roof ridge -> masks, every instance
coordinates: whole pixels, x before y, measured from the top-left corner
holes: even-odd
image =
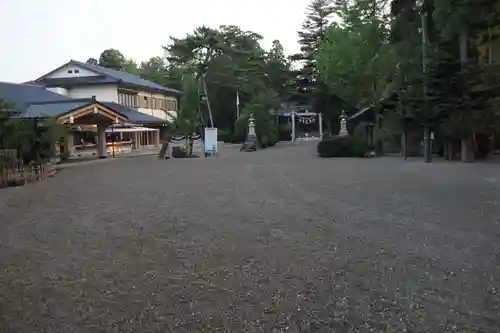
[[[32,105],[38,105],[51,104],[66,103],[91,102],[94,100],[91,98],[80,98],[76,99],[68,97],[68,99],[55,100],[51,101],[33,102],[29,104]]]
[[[145,78],[140,75],[133,74],[126,71],[105,67],[97,65],[89,64],[76,60],[71,59],[71,62],[84,68],[102,75],[106,76],[111,77],[125,83],[128,83],[126,77],[142,80],[152,86],[151,88],[158,89],[175,93],[183,93],[179,90],[175,89],[164,86]]]
[[[45,88],[42,85],[34,83],[30,83],[26,82],[22,83],[16,83],[12,82],[0,81],[0,84],[6,84],[19,86],[19,85],[35,87],[41,88]]]

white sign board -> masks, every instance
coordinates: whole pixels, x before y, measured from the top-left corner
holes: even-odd
[[[204,131],[204,149],[205,153],[217,153],[218,151],[218,143],[217,132],[217,128],[205,128]]]

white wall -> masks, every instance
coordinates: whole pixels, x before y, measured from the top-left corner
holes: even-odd
[[[108,84],[106,85],[85,86],[79,87],[75,87],[68,90],[68,96],[74,98],[90,98],[94,95],[98,101],[109,102],[114,102],[118,103],[118,94],[117,85]]]
[[[142,113],[156,117],[162,119],[167,120],[167,115],[165,111],[161,110],[152,109],[138,108],[137,110]],[[170,120],[169,118],[168,120]]]
[[[50,88],[45,88],[48,90],[58,94],[68,96],[68,92],[67,89],[60,87],[54,87]]]
[[[139,90],[138,93],[139,101],[139,105],[142,105],[137,110],[142,113],[146,114],[162,119],[169,121],[174,121],[171,115],[167,114],[167,111],[159,109],[153,109],[152,98],[159,100],[160,98],[166,104],[166,100],[177,100],[176,98],[171,96],[165,95],[161,93],[152,93],[144,91]],[[148,96],[149,102],[149,107],[145,108],[143,104],[143,98]],[[169,113],[176,113],[173,110]]]
[[[48,76],[46,77],[49,78],[66,78],[77,77],[94,76],[98,75],[98,74],[81,67],[73,65],[69,65],[60,69]],[[68,71],[72,71],[69,74]]]

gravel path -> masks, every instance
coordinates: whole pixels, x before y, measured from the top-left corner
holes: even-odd
[[[65,169],[52,180],[21,188],[0,191],[0,332],[404,332],[500,332],[500,166],[491,164],[425,163],[391,158],[322,160],[315,157],[313,143],[302,143],[295,146],[283,146],[253,153],[240,153],[234,148],[225,148],[220,158],[159,161],[154,157],[141,157]]]

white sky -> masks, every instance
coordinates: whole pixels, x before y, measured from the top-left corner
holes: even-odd
[[[290,54],[298,51],[297,33],[304,18],[308,0],[160,0],[0,0],[0,82],[21,82],[34,79],[72,59],[85,61],[90,57],[98,58],[103,49],[112,48],[120,50],[125,56],[139,61],[154,56],[163,56],[161,45],[169,44],[169,36],[182,37],[196,27],[202,25],[214,27],[221,25],[237,25],[246,30],[257,32],[265,37],[263,45],[267,50],[273,39],[279,39],[284,46],[285,53]]]

